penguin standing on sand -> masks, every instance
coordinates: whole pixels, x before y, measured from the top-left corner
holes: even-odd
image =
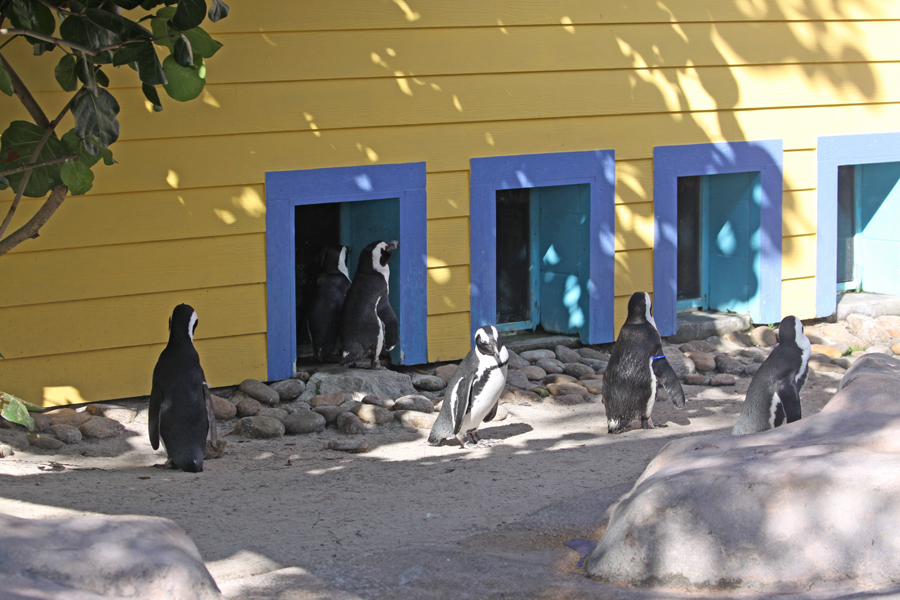
[[[389,302],[389,278],[390,272],[388,264],[392,254],[399,246],[399,241],[377,241],[369,244],[361,251],[356,272],[344,302],[341,330],[342,356],[341,365],[346,366],[358,361],[371,357],[371,368],[381,368],[379,360],[382,351],[389,352],[398,342],[398,322]]]
[[[768,430],[781,425],[786,421],[790,423],[801,419],[800,392],[806,380],[808,372],[808,362],[811,352],[811,345],[804,333],[801,321],[794,316],[786,316],[779,325],[779,342],[752,378],[741,413],[732,431],[732,435],[740,435]]]
[[[455,436],[462,448],[466,448],[465,437],[467,434],[474,443],[478,442],[476,431],[483,421],[491,421],[496,414],[500,395],[506,382],[507,368],[509,355],[495,326],[484,326],[477,331],[475,337],[475,346],[466,356],[457,369],[447,385],[441,410],[431,430],[428,440],[429,445],[438,445],[445,439]]]
[[[672,399],[676,408],[683,408],[685,400],[683,391],[675,373],[662,351],[661,339],[651,312],[651,301],[648,293],[638,291],[629,298],[627,319],[621,329],[603,377],[602,397],[606,410],[609,434],[622,432],[631,421],[640,417],[644,429],[655,428],[650,416],[656,400],[658,385],[662,384]]]
[[[213,447],[217,446],[216,428],[210,395],[198,354],[193,345],[193,335],[198,323],[197,314],[190,305],[182,304],[175,307],[169,323],[169,339],[166,347],[161,353],[153,372],[152,385],[149,403],[149,437],[154,450],[158,449],[161,436],[168,458],[165,466],[191,472],[202,472],[208,432],[210,434]]]
[[[326,248],[323,257],[321,274],[317,277],[316,288],[307,313],[307,326],[317,362],[324,362],[340,349],[341,313],[346,295],[351,285],[347,267],[347,259],[351,247],[339,245]]]

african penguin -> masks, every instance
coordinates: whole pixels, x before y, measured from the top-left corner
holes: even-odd
[[[341,336],[342,350],[341,366],[346,366],[358,361],[371,357],[371,368],[381,368],[379,360],[382,351],[390,351],[398,342],[398,322],[389,302],[389,277],[390,273],[388,262],[392,254],[399,246],[399,241],[377,241],[369,244],[361,251],[356,272],[345,299],[342,314]]]
[[[622,432],[631,421],[640,417],[644,429],[654,428],[651,415],[656,400],[658,385],[662,385],[671,397],[676,408],[683,408],[685,400],[683,391],[676,375],[663,353],[661,339],[651,312],[651,301],[648,293],[638,291],[629,298],[627,318],[620,331],[603,377],[602,397],[606,410],[609,434]]]
[[[789,423],[801,419],[800,392],[806,380],[808,372],[808,362],[811,352],[811,345],[804,333],[801,321],[794,316],[786,316],[779,325],[779,342],[752,378],[741,413],[732,432],[733,436],[764,431],[782,425],[785,421]]]
[[[167,345],[160,355],[153,372],[151,393],[149,403],[149,437],[154,450],[158,449],[161,436],[168,458],[166,466],[190,472],[202,472],[206,445],[207,434],[211,433],[213,445],[216,446],[216,430],[210,395],[198,354],[193,345],[193,335],[198,323],[197,314],[191,306],[181,303],[174,310],[169,322],[169,337]]]
[[[447,385],[441,410],[430,432],[428,443],[432,445],[438,445],[445,439],[455,436],[462,448],[466,447],[464,438],[467,434],[474,443],[478,442],[476,431],[483,421],[491,421],[496,414],[499,398],[506,381],[508,358],[508,352],[502,342],[495,326],[484,326],[477,331],[475,337],[475,346],[464,358]]]
[[[317,279],[316,286],[307,314],[307,325],[315,357],[318,362],[324,362],[340,349],[341,313],[346,295],[351,285],[347,267],[347,258],[352,248],[340,245],[327,247],[323,253],[322,270]]]

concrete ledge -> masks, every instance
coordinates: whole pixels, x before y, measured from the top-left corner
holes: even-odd
[[[721,336],[734,331],[744,331],[750,328],[751,322],[748,315],[694,311],[689,313],[680,313],[677,317],[677,330],[675,334],[666,338],[668,342],[673,344],[689,342],[695,340],[703,340],[711,336]]]
[[[900,315],[900,297],[867,293],[845,293],[838,296],[836,316],[837,320],[846,320],[849,314],[859,314],[875,318],[884,315]]]

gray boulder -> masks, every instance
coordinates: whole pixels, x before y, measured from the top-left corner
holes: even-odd
[[[305,390],[305,384],[302,380],[292,378],[286,380],[274,382],[268,386],[277,393],[281,402],[290,402],[298,398]]]
[[[896,495],[896,467],[900,426],[900,405],[895,394],[900,382],[900,361],[885,356],[862,357],[844,377],[842,388],[819,413],[775,429],[747,436],[706,435],[670,442],[650,464],[629,493],[613,507],[607,530],[585,564],[589,576],[618,584],[712,590],[733,589],[775,590],[785,593],[852,583],[859,588],[886,586],[900,580],[900,539],[885,532],[900,531],[900,507]]]
[[[259,439],[266,439],[280,437],[284,435],[285,431],[285,427],[282,422],[272,417],[260,416],[243,417],[237,421],[234,431],[243,437]]]
[[[286,434],[296,434],[315,433],[323,431],[326,427],[327,417],[317,412],[302,409],[294,412],[287,416],[283,422]],[[338,418],[335,414],[332,420]]]
[[[306,389],[300,397],[301,401],[309,402],[312,397],[335,392],[360,392],[364,395],[371,394],[381,398],[390,399],[395,399],[403,396],[417,393],[409,376],[389,370],[377,370],[347,369],[334,367],[319,371],[310,378],[306,385]]]
[[[251,379],[246,379],[240,384],[238,390],[264,404],[273,405],[278,404],[280,400],[278,392],[269,386],[257,380]]]
[[[3,550],[3,559],[0,563],[0,588],[4,597],[52,600],[99,600],[105,598],[140,598],[144,600],[221,600],[223,596],[206,568],[194,543],[180,527],[168,519],[144,516],[97,516],[62,519],[23,519],[0,514],[0,546]]]
[[[446,381],[442,378],[438,376],[419,373],[413,373],[411,376],[411,380],[414,387],[419,390],[436,392],[441,390],[446,386]]]

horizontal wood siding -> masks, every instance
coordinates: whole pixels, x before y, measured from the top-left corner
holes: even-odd
[[[208,64],[208,85],[199,99],[182,105],[163,97],[164,112],[150,112],[130,68],[113,69],[109,77],[120,103],[120,140],[112,148],[119,165],[96,167],[94,189],[86,196],[69,199],[40,234],[0,260],[0,387],[34,401],[55,404],[147,394],[152,366],[165,339],[168,314],[177,302],[189,302],[199,310],[198,346],[211,383],[221,385],[266,376],[266,281],[265,175],[273,171],[426,161],[427,174],[428,359],[432,361],[458,359],[470,349],[469,160],[478,157],[612,149],[616,156],[615,282],[615,331],[622,326],[628,297],[635,291],[653,292],[654,146],[780,139],[784,149],[782,311],[805,318],[815,316],[816,166],[818,136],[900,130],[900,2],[835,3],[830,0],[737,1],[703,0],[602,3],[585,0],[520,2],[419,0],[415,2],[234,0],[230,17],[207,28],[226,45]],[[14,43],[4,50],[49,114],[66,102],[53,77],[58,52],[31,60],[29,48]],[[0,114],[27,118],[16,101],[0,95]],[[12,225],[20,226],[41,203],[25,199]],[[0,213],[5,213],[13,194],[0,191]]]

